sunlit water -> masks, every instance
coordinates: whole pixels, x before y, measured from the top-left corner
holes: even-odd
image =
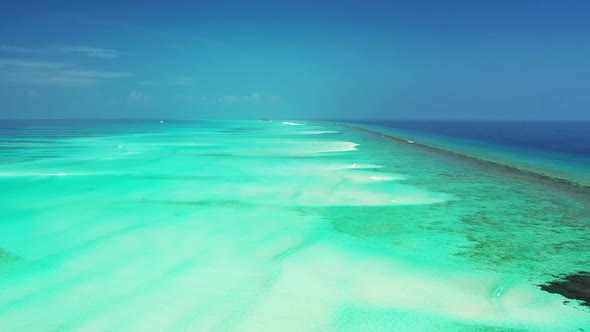
[[[590,310],[574,301],[564,304],[564,296],[543,292],[538,286],[556,276],[587,269],[590,259],[590,197],[585,189],[401,142],[354,129],[325,123],[236,121],[155,121],[147,122],[52,122],[3,124],[0,141],[0,331],[485,331],[576,331],[590,327]]]

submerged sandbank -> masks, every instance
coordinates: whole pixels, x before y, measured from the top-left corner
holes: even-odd
[[[583,205],[563,205],[557,192],[539,207],[536,182],[516,186],[509,176],[491,175],[467,163],[420,154],[422,146],[378,141],[366,133],[344,128],[307,123],[295,126],[274,122],[222,121],[178,126],[169,121],[142,134],[121,135],[121,131],[98,138],[75,137],[66,142],[84,152],[73,152],[55,143],[55,158],[2,165],[2,172],[95,174],[91,176],[2,176],[0,239],[3,248],[23,260],[16,266],[0,271],[0,326],[7,330],[146,330],[293,331],[472,330],[573,331],[585,326],[589,313],[577,304],[563,305],[564,296],[544,292],[536,285],[545,280],[544,272],[560,273],[576,265],[576,250],[584,250],[584,229],[577,232],[576,223],[561,225],[554,220],[569,219],[585,211]],[[340,131],[329,135],[302,134],[315,131]],[[545,220],[529,214],[542,209]],[[114,152],[120,144],[131,154]]]

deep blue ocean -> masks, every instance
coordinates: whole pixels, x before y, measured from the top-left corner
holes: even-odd
[[[421,143],[441,147],[508,164],[525,165],[530,169],[548,171],[549,175],[556,175],[561,178],[586,184],[590,183],[590,121],[494,121],[472,120],[357,120],[349,122],[401,138],[415,140]]]

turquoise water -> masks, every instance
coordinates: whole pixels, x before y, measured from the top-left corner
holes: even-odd
[[[0,330],[5,331],[370,331],[399,330],[424,331],[577,331],[590,327],[590,310],[574,301],[564,304],[564,296],[543,292],[537,285],[587,268],[590,257],[590,195],[586,189],[337,125],[310,122],[206,121],[149,121],[141,122],[49,122],[3,125],[0,146]]]

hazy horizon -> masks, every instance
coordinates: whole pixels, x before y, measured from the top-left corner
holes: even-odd
[[[128,118],[122,117],[118,118],[112,117],[106,117],[102,118],[96,117],[60,117],[48,118],[38,117],[20,118],[16,117],[10,118],[0,118],[0,120],[50,120],[54,121],[65,120],[88,120],[107,121],[111,120],[132,121],[159,121],[163,120],[174,121],[187,121],[210,120],[260,120],[283,121],[287,120],[308,121],[356,121],[360,120],[381,121],[438,121],[443,122],[447,121],[468,122],[472,121],[483,122],[590,122],[590,119],[561,119],[557,118],[549,119],[501,118],[502,119],[486,118],[364,118],[360,117],[356,118],[296,118],[292,117],[288,118],[267,118],[263,117],[257,118],[252,117],[234,118],[209,117],[197,118],[182,118],[160,117]]]

